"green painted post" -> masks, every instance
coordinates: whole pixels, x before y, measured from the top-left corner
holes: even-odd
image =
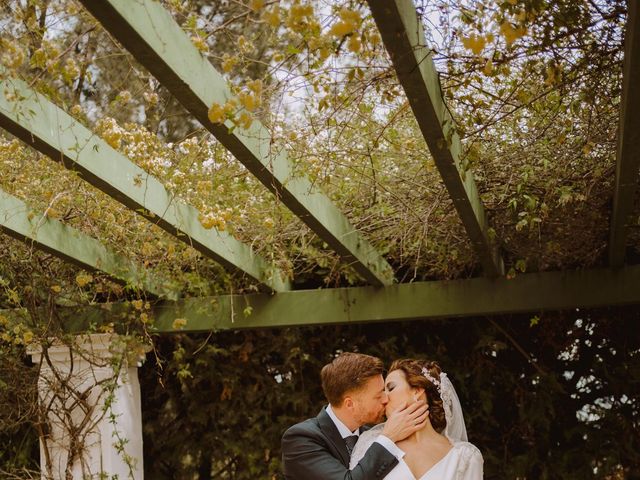
[[[119,283],[139,288],[155,296],[174,300],[178,298],[177,292],[172,289],[170,281],[159,278],[148,270],[138,267],[135,263],[111,250],[95,239],[75,229],[47,216],[42,212],[34,212],[22,201],[0,189],[0,230],[10,236],[54,255],[90,271],[105,273]]]
[[[503,260],[489,235],[485,212],[471,171],[467,171],[460,165],[460,157],[462,149],[460,138],[455,128],[454,121],[445,104],[436,70],[429,50],[425,45],[425,35],[413,1],[409,0],[368,0],[370,7],[386,48],[390,55],[400,83],[404,89],[414,114],[438,169],[486,274],[492,276],[499,276],[504,274]]]
[[[613,208],[610,226],[609,257],[609,264],[613,267],[620,267],[624,264],[625,256],[627,231],[631,220],[634,198],[639,178],[640,160],[640,91],[638,87],[640,83],[640,29],[639,6],[637,0],[629,0],[628,5],[628,13],[625,40],[625,49],[623,79],[623,87],[619,125],[617,159],[616,166],[616,179],[613,200]]]

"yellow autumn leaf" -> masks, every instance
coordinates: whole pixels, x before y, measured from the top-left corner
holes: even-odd
[[[123,134],[117,131],[110,131],[105,133],[104,138],[104,139],[111,147],[115,149],[119,149],[121,145],[122,135]]]
[[[92,282],[93,278],[90,274],[85,273],[81,273],[76,276],[76,283],[79,287],[83,287],[87,285]]]
[[[46,216],[49,218],[56,219],[61,217],[61,213],[55,208],[53,207],[49,207],[45,212]]]
[[[221,65],[224,72],[230,72],[235,66],[239,61],[239,58],[235,56],[231,56],[228,54],[224,54],[223,57],[223,61]]]
[[[239,96],[240,102],[245,109],[251,112],[255,110],[256,108],[260,106],[260,98],[256,95],[252,93],[246,92],[241,92]]]
[[[484,66],[483,71],[486,76],[490,76],[493,73],[494,69],[493,63],[491,59],[488,59]]]
[[[206,193],[212,190],[213,186],[212,181],[208,180],[199,180],[196,185],[196,190],[200,193]]]
[[[309,4],[305,5],[294,4],[290,7],[288,15],[286,20],[286,24],[292,31],[300,33],[305,32],[307,33],[313,31],[314,27],[317,27],[317,22],[314,18],[314,13],[313,6]]]
[[[552,86],[555,82],[555,69],[552,67],[547,67],[545,71],[545,79],[544,83],[549,86]]]
[[[348,49],[352,52],[356,53],[360,51],[362,45],[360,39],[356,36],[351,36],[349,40],[348,45]]]
[[[329,34],[338,37],[342,37],[351,34],[355,31],[356,27],[353,23],[349,22],[340,21],[335,24],[332,27],[329,31]]]
[[[238,123],[245,129],[249,129],[252,124],[253,120],[253,119],[250,114],[246,113],[248,112],[243,112],[240,116]]]
[[[206,42],[206,40],[198,36],[192,36],[191,39],[192,44],[201,52],[206,53],[210,50]]]
[[[226,208],[221,214],[222,219],[226,220],[224,221],[229,221],[232,217],[233,211],[231,208]]]
[[[318,36],[312,36],[308,39],[307,43],[309,51],[314,51],[318,50],[323,43],[324,39]]]
[[[199,220],[201,224],[204,228],[208,230],[214,227],[216,222],[214,216],[210,214],[205,215],[201,214],[199,216]]]
[[[175,330],[180,330],[187,326],[187,319],[183,318],[176,318],[173,322],[171,327]]]
[[[350,22],[358,26],[362,21],[360,13],[358,11],[352,10],[346,8],[342,8],[339,13],[341,19],[346,22]]]
[[[262,91],[263,87],[263,85],[262,80],[258,79],[257,79],[247,83],[247,87],[257,95],[260,95]]]
[[[214,103],[210,108],[208,112],[208,116],[209,120],[213,123],[223,123],[225,118],[223,107],[219,103]]]
[[[249,6],[253,11],[257,11],[263,8],[265,3],[265,1],[263,0],[251,0],[249,4]]]
[[[475,34],[468,37],[462,37],[462,42],[464,47],[472,51],[475,55],[479,55],[482,51],[486,45],[486,41],[485,37]]]
[[[527,33],[527,29],[525,27],[521,27],[515,28],[510,22],[506,21],[500,25],[500,30],[506,41],[507,46],[511,46],[515,41],[523,36]]]
[[[141,251],[142,255],[147,256],[152,256],[155,252],[154,245],[150,242],[143,242],[141,249]]]
[[[254,49],[254,47],[252,43],[243,35],[241,35],[238,39],[237,43],[240,50],[245,53],[248,53]]]
[[[321,60],[325,60],[329,57],[330,53],[331,53],[329,48],[325,47],[321,47],[323,48],[319,49],[319,55]]]
[[[233,114],[234,114],[238,104],[237,100],[235,98],[231,98],[224,104],[223,109],[224,116],[228,118],[232,118]]]
[[[108,324],[103,325],[99,327],[99,331],[103,332],[104,333],[113,333],[115,330],[114,324],[113,322],[109,322]]]
[[[272,27],[276,28],[280,25],[281,21],[280,16],[280,9],[278,5],[273,8],[264,12],[262,16],[262,20]]]
[[[46,67],[47,56],[43,48],[39,48],[32,54],[30,62],[32,67],[37,67],[43,69]]]

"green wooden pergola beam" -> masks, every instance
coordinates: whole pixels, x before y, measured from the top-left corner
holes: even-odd
[[[609,264],[613,267],[621,267],[625,261],[626,240],[628,225],[632,222],[630,218],[633,212],[634,197],[638,186],[640,163],[640,88],[640,29],[639,6],[637,0],[629,0],[628,5],[628,13],[625,40],[622,98],[620,110],[616,172],[616,178],[613,201],[613,208],[610,226],[609,255]]]
[[[312,191],[312,185],[306,177],[292,176],[291,165],[284,151],[276,152],[271,151],[271,135],[260,122],[254,121],[249,129],[235,128],[229,120],[224,124],[209,122],[208,111],[213,103],[223,104],[233,96],[225,80],[192,44],[188,36],[159,2],[152,0],[80,0],[83,4],[121,44],[165,86],[235,157],[291,210],[365,279],[373,285],[379,286],[392,284],[394,280],[393,271],[387,262],[351,224],[333,203],[323,194]]]
[[[460,161],[462,146],[451,115],[448,110],[443,97],[437,72],[431,56],[431,51],[426,47],[424,31],[413,0],[368,0],[373,16],[416,119],[437,167],[486,274],[490,276],[498,276],[504,274],[503,261],[489,234],[486,216],[472,173],[463,168]]]
[[[119,283],[140,289],[156,297],[162,297],[174,300],[178,298],[178,294],[170,288],[171,282],[159,278],[151,272],[137,266],[134,262],[106,247],[99,241],[75,229],[47,216],[42,212],[35,212],[22,201],[0,189],[0,231],[10,236],[87,270],[106,274]]]
[[[618,269],[604,269],[523,274],[511,279],[482,277],[462,280],[423,282],[395,285],[382,288],[364,287],[291,291],[273,295],[257,294],[184,299],[155,306],[153,310],[154,325],[160,333],[177,332],[197,332],[213,330],[321,325],[481,316],[486,315],[518,314],[532,312],[640,304],[640,265]],[[127,318],[127,304],[112,304],[108,309],[93,307],[66,311],[65,330],[80,331],[87,328],[90,323],[117,322],[119,318]],[[175,319],[187,320],[184,328],[174,328]]]
[[[78,172],[81,177],[127,207],[139,213],[171,234],[221,264],[229,270],[246,274],[272,291],[284,291],[290,288],[289,283],[281,272],[269,265],[267,261],[254,254],[249,246],[237,240],[226,232],[204,229],[199,220],[199,211],[175,197],[154,177],[150,175],[51,102],[45,97],[29,88],[23,81],[16,79],[6,79],[0,82],[0,91],[10,91],[16,100],[8,101],[5,95],[0,95],[0,126],[55,161],[60,161],[68,168]]]

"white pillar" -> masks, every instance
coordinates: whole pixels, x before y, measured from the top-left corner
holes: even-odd
[[[117,335],[109,334],[78,335],[71,346],[56,341],[44,354],[41,348],[33,348],[29,352],[34,362],[40,366],[38,386],[39,400],[46,426],[45,435],[40,440],[42,479],[50,480],[79,479],[126,479],[143,480],[142,424],[141,419],[140,390],[136,367],[128,364],[122,343]]]

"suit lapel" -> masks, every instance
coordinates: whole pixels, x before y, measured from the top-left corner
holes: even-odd
[[[333,421],[326,412],[326,408],[323,408],[317,418],[318,423],[323,433],[339,453],[342,461],[345,466],[348,467],[350,458],[347,450],[346,445]]]

